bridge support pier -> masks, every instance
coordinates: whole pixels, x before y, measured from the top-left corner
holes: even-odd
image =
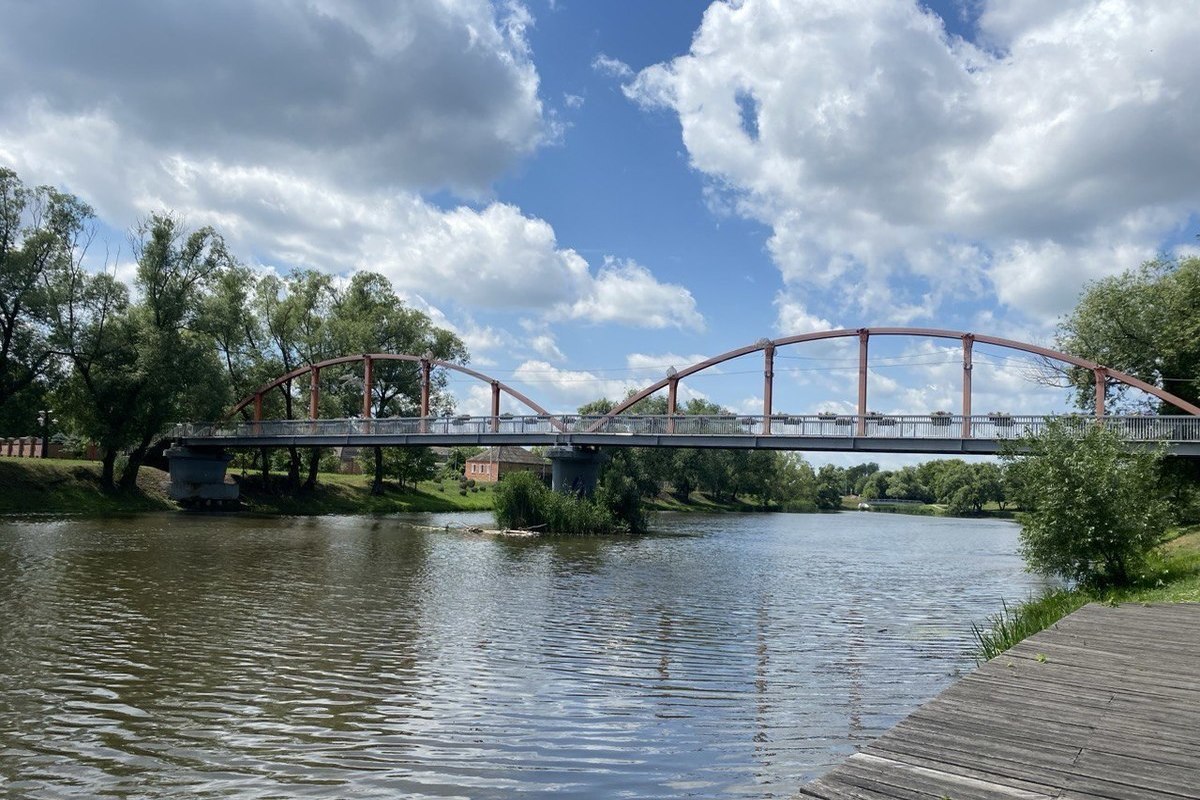
[[[239,494],[239,486],[235,483],[225,483],[226,466],[233,457],[219,448],[171,447],[164,451],[164,456],[168,459],[170,480],[169,496],[183,505],[195,507],[221,507],[236,504]]]
[[[599,449],[571,446],[556,446],[548,449],[545,454],[551,459],[552,489],[557,492],[581,494],[590,497],[596,488],[600,468],[606,457]]]

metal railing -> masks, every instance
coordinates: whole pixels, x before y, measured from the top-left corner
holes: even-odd
[[[700,415],[659,416],[622,414],[614,417],[573,415],[476,417],[470,416],[413,418],[285,420],[227,423],[180,423],[172,431],[176,439],[247,439],[305,437],[438,436],[498,434],[605,434],[615,436],[778,436],[832,438],[852,438],[859,435],[859,419],[857,415]],[[964,438],[963,417],[956,415],[869,415],[863,418],[863,436],[870,438],[945,440]],[[1200,442],[1200,416],[1107,416],[1101,423],[1133,441]],[[1093,417],[1069,415],[1033,416],[979,415],[969,417],[969,439],[1007,440],[1041,432],[1052,419],[1081,432],[1097,422]]]

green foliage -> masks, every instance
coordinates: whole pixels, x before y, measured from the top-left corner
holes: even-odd
[[[643,504],[643,492],[635,480],[626,474],[616,473],[608,476],[597,488],[594,499],[596,503],[603,507],[618,521],[626,526],[631,533],[645,532],[648,528],[648,517]]]
[[[1160,481],[1161,453],[1130,448],[1117,433],[1100,426],[1089,426],[1083,434],[1055,421],[1040,435],[1021,440],[1028,453],[1005,455],[1009,471],[1018,473],[1028,507],[1021,534],[1021,550],[1030,569],[1044,575],[1057,576],[1091,587],[1128,585],[1161,535],[1169,516]]]
[[[54,356],[50,328],[55,301],[48,287],[82,258],[91,209],[76,198],[49,187],[26,188],[14,171],[0,166],[0,435],[28,435],[34,431],[37,411],[46,405],[46,385],[57,377],[59,362]]]
[[[429,447],[381,447],[382,459],[382,475],[395,478],[400,487],[408,486],[415,487],[419,482],[431,480],[437,472],[436,457]],[[375,469],[375,448],[362,448],[357,456],[365,474],[372,474]]]
[[[817,488],[815,502],[816,506],[822,510],[836,510],[841,508],[843,494],[847,494],[848,481],[845,469],[832,465],[823,465],[816,475]]]
[[[1192,403],[1200,403],[1200,256],[1177,259],[1161,259],[1146,263],[1142,267],[1089,284],[1072,314],[1059,326],[1058,348],[1122,371],[1171,392]],[[1108,402],[1109,409],[1126,411],[1155,410],[1168,414],[1183,413],[1172,407],[1155,408],[1159,402],[1118,384]],[[1078,407],[1090,409],[1094,406],[1093,372],[1075,369],[1067,374],[1076,391]]]
[[[71,417],[78,431],[97,441],[104,450],[102,483],[111,487],[117,454],[127,450],[128,464],[121,477],[121,488],[131,488],[148,449],[172,421],[215,417],[228,401],[226,385],[212,343],[195,330],[202,299],[211,281],[232,263],[221,238],[209,227],[186,233],[170,215],[153,215],[135,231],[137,300],[131,300],[128,289],[107,273],[91,274],[75,263],[58,272],[53,285],[52,342],[73,368],[59,395],[64,412]]]
[[[534,473],[521,471],[507,475],[493,492],[496,523],[503,528],[533,529],[553,533],[584,534],[607,534],[617,530],[617,522],[609,510],[598,502],[574,495],[553,492]]]

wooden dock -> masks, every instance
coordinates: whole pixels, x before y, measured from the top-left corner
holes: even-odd
[[[1084,800],[1134,800],[1200,798],[1200,604],[1126,604],[1114,608],[1093,603],[987,663],[942,693],[846,762],[802,789],[799,796],[829,800],[953,800],[1077,798]]]

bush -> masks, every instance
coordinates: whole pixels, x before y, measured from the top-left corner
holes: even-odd
[[[617,527],[616,520],[608,510],[598,503],[585,498],[553,492],[534,473],[519,472],[508,475],[494,490],[494,511],[497,524],[504,528],[536,529],[554,533],[592,534],[612,533]]]
[[[1160,478],[1161,451],[1148,451],[1130,447],[1118,433],[1094,424],[1082,433],[1057,421],[1050,423],[1042,434],[1020,440],[1028,454],[1007,453],[1004,457],[1025,488],[1023,500],[1029,511],[1022,521],[1021,550],[1029,569],[1044,575],[1063,577],[1090,588],[1128,585],[1145,563],[1148,554],[1161,537],[1168,520],[1168,506],[1163,496]]]

